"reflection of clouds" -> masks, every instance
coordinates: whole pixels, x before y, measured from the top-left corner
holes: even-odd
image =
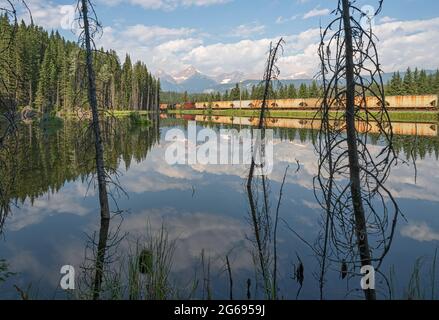
[[[306,200],[302,200],[302,204],[306,207],[307,207],[313,210],[320,210],[322,209],[320,205],[316,202],[311,202]]]
[[[147,161],[134,166],[126,174],[129,178],[124,180],[128,190],[135,192],[147,191],[184,190],[190,189],[190,185],[187,181],[196,180],[202,184],[203,174],[221,175],[246,179],[248,172],[248,165],[204,165],[200,164],[190,165],[168,165],[165,160],[166,149],[171,143],[164,142],[161,146],[154,149]],[[270,180],[281,183],[287,165],[291,166],[289,175],[287,179],[287,183],[298,185],[309,190],[313,190],[313,179],[317,172],[317,157],[313,144],[309,142],[302,142],[274,139],[274,166],[273,171],[269,176]],[[426,159],[417,161],[418,173],[417,185],[414,181],[414,168],[403,165],[393,169],[391,177],[386,185],[396,198],[415,199],[433,201],[439,201],[439,189],[430,187],[439,181],[439,163],[434,159]],[[370,145],[371,154],[377,154],[382,148],[378,146]],[[297,167],[297,160],[300,164],[300,172],[293,174]]]
[[[243,192],[242,182],[246,179],[248,172],[248,165],[169,165],[165,158],[166,149],[173,143],[162,141],[161,145],[156,145],[150,152],[146,160],[139,163],[132,162],[129,170],[124,170],[119,182],[128,193],[161,192],[173,190],[182,191],[192,190],[192,186],[198,188],[212,183],[206,175],[210,174],[224,177],[221,182],[232,192]],[[65,185],[59,193],[37,199],[32,205],[28,202],[18,209],[8,219],[7,227],[11,230],[16,231],[33,224],[38,224],[48,216],[65,213],[83,216],[91,211],[82,204],[85,196],[90,197],[96,196],[96,190],[87,188],[87,183],[78,182]],[[317,157],[312,143],[283,140],[275,138],[273,142],[274,146],[274,166],[273,171],[269,176],[270,180],[278,183],[282,181],[286,166],[290,164],[290,170],[287,179],[287,184],[299,186],[311,191],[313,187],[313,179],[317,172]],[[393,169],[392,174],[386,186],[396,198],[405,199],[427,200],[437,202],[439,198],[439,188],[432,188],[439,180],[439,162],[432,158],[417,161],[418,175],[416,185],[414,181],[414,169],[403,164]],[[370,146],[371,152],[376,154],[381,148],[377,146]],[[301,204],[313,209],[317,209],[317,204],[305,203]],[[300,171],[296,173],[297,164],[296,160],[300,162]]]
[[[151,176],[134,176],[128,176],[124,179],[123,188],[128,192],[138,193],[138,194],[146,192],[157,192],[171,190],[187,190],[191,188],[190,184],[185,182],[169,181],[163,181],[163,177]]]
[[[433,230],[424,222],[411,222],[408,226],[404,226],[401,230],[401,235],[412,239],[421,242],[439,241],[439,232],[437,232]]]
[[[41,286],[45,286],[48,282],[54,289],[59,282],[60,276],[60,270],[61,266],[55,265],[48,265],[46,261],[33,252],[26,250],[13,250],[14,254],[8,259],[9,269],[11,271],[18,274],[18,276],[13,277],[13,284],[18,286],[26,290],[27,288],[31,289],[31,295],[35,290],[39,291]],[[53,295],[54,291],[49,293]]]
[[[146,192],[158,192],[170,190],[186,190],[191,189],[191,184],[187,181],[201,179],[201,175],[197,175],[190,167],[182,165],[168,165],[165,160],[165,152],[169,143],[164,143],[159,146],[157,146],[149,153],[146,161],[138,163],[132,163],[128,171],[125,171],[120,179],[122,187],[128,192],[138,193],[138,194]]]
[[[167,208],[163,209],[156,209],[144,211],[141,213],[125,217],[122,227],[122,231],[129,233],[131,239],[146,236],[149,224],[153,232],[158,232],[163,224],[171,240],[176,240],[177,246],[175,257],[174,271],[177,271],[192,267],[194,260],[199,258],[203,248],[209,256],[224,258],[227,253],[231,250],[238,247],[242,250],[248,230],[248,225],[245,221],[241,221],[233,218],[198,212],[182,212],[175,208]],[[250,257],[246,255],[241,255],[234,263],[234,268],[247,268],[251,263]]]
[[[413,166],[409,167],[404,164],[393,170],[388,185],[395,197],[416,200],[425,200],[435,202],[439,202],[439,188],[437,188],[439,177],[439,163],[434,157],[428,157],[423,160],[419,160],[416,162],[417,168],[417,183],[415,183],[415,174]]]
[[[59,214],[72,214],[80,216],[84,216],[92,210],[80,204],[83,199],[86,192],[86,188],[80,182],[76,182],[61,190],[59,193],[46,195],[37,199],[32,203],[28,200],[19,208],[13,211],[12,215],[8,217],[6,228],[12,231],[18,231],[31,225],[37,224],[44,220],[47,217]]]
[[[43,265],[36,258],[33,253],[29,252],[30,251],[17,250],[15,254],[7,261],[10,265],[10,269],[14,272],[25,272],[38,276],[36,277],[41,277],[41,275],[45,274],[45,269]]]

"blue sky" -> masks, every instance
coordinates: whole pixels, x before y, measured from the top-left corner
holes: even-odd
[[[114,48],[122,58],[128,51],[134,58],[146,62],[151,69],[155,71],[162,69],[172,75],[192,65],[204,73],[212,75],[242,70],[250,78],[262,73],[264,56],[271,41],[282,36],[286,38],[287,43],[284,56],[281,61],[282,77],[289,78],[300,78],[306,76],[313,76],[317,68],[315,51],[318,40],[318,27],[328,21],[330,12],[337,5],[335,0],[163,0],[94,0],[99,17],[104,27],[104,34],[97,42],[107,49]],[[392,71],[412,66],[431,68],[439,68],[439,60],[433,52],[438,52],[439,26],[439,2],[435,0],[385,0],[383,10],[376,22],[376,32],[380,39],[380,49],[385,70]],[[45,1],[41,0],[28,1],[32,9],[35,21],[47,28],[59,29],[66,37],[75,38],[62,21],[74,2],[70,0]],[[358,6],[368,5],[377,6],[378,0],[357,0]]]

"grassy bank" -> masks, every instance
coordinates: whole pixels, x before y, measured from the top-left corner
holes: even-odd
[[[391,111],[389,113],[392,121],[399,122],[434,122],[438,121],[438,113],[425,111]],[[238,117],[255,117],[259,115],[260,111],[256,110],[238,110],[213,110],[209,112],[202,110],[180,110],[168,111],[169,114],[190,115],[202,115]],[[316,115],[316,111],[283,111],[277,110],[275,111],[271,111],[268,113],[268,117],[279,118],[311,119]],[[335,112],[331,113],[335,116]]]
[[[147,111],[123,110],[104,110],[106,111],[101,110],[101,114],[105,116],[110,116],[118,118],[119,117],[127,117],[132,115],[135,114],[142,116],[148,115],[151,112]],[[78,113],[74,112],[69,112],[65,113],[61,112],[57,116],[64,118],[76,118],[78,117]],[[91,117],[91,114],[89,114],[89,111],[79,115],[85,117],[88,113]]]
[[[147,111],[139,111],[121,110],[114,110],[106,112],[106,114],[116,117],[122,117],[129,116],[133,114],[142,115],[140,116],[147,115],[151,112]]]

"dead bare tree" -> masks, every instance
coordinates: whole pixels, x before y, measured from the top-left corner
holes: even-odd
[[[323,219],[323,230],[316,243],[315,250],[321,259],[321,270],[319,275],[320,293],[322,300],[325,275],[329,263],[346,264],[351,268],[351,275],[359,274],[359,268],[372,265],[378,271],[391,245],[400,210],[394,198],[385,185],[392,167],[397,164],[397,157],[393,147],[393,134],[391,121],[387,110],[376,41],[372,26],[361,9],[355,6],[355,1],[339,0],[337,9],[333,12],[336,16],[322,32],[319,53],[322,71],[323,93],[320,110],[317,115],[322,121],[315,145],[319,156],[318,176],[314,180],[316,196],[325,212]],[[369,147],[369,136],[372,128],[377,129],[380,143],[376,151]],[[365,298],[369,300],[377,299],[375,290],[364,290]],[[377,106],[369,106],[367,97],[373,96],[377,102]],[[379,112],[372,112],[369,107],[380,107]],[[383,1],[381,0],[376,15],[381,11]]]
[[[96,94],[96,88],[95,75],[93,63],[94,36],[102,30],[92,3],[88,0],[80,0],[77,4],[77,10],[79,14],[79,19],[81,32],[79,40],[85,50],[85,60],[87,73],[88,87],[88,98],[92,113],[92,128],[94,133],[95,143],[95,154],[97,177],[101,215],[101,231],[99,237],[98,250],[96,260],[93,299],[99,299],[101,289],[104,263],[106,253],[110,216],[110,210],[108,198],[107,183],[107,174],[105,168],[103,143],[100,126],[98,104]]]
[[[262,172],[265,165],[265,148],[264,144],[265,140],[266,116],[271,89],[272,81],[277,79],[279,75],[279,70],[276,64],[284,42],[281,38],[275,45],[271,44],[266,66],[263,83],[264,90],[258,127],[261,133],[261,141],[257,141],[252,150],[252,158],[247,183],[247,193],[249,202],[251,222],[254,233],[254,241],[256,249],[256,255],[255,259],[264,284],[265,295],[267,299],[277,299],[277,264],[276,257],[271,257],[269,244],[273,236],[271,228],[271,220],[269,204],[269,182],[264,172],[260,175],[261,181],[255,181],[255,170],[260,167]],[[256,165],[256,157],[259,152],[262,164]],[[275,270],[271,272],[270,267],[272,258],[274,261]],[[260,209],[258,202],[260,192],[262,196],[262,204]],[[277,223],[279,216],[277,211],[275,219],[276,233],[277,231]],[[274,244],[274,251],[276,251],[276,241]],[[277,208],[279,211],[279,204]]]

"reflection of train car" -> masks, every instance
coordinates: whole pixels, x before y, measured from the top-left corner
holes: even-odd
[[[438,133],[438,125],[433,123],[417,123],[393,122],[393,131],[395,135],[413,135],[432,137],[436,137]],[[321,125],[321,121],[316,119],[269,118],[268,118],[267,121],[267,127],[272,128],[286,128],[307,129],[311,129],[315,130],[319,129]],[[209,122],[230,125],[253,126],[258,125],[259,119],[256,117],[230,117],[222,116],[208,117],[201,115],[197,115],[194,119],[198,122]],[[359,132],[379,133],[381,129],[375,124],[368,123],[357,121],[356,126]],[[333,120],[330,124],[344,131],[344,124]]]
[[[187,102],[176,106],[176,109],[185,110],[195,110],[196,108],[196,107],[195,103],[191,102]]]
[[[245,100],[241,101],[226,101],[204,102],[196,103],[196,109],[219,109],[223,110],[230,109],[257,109],[261,108],[262,101],[258,100]],[[281,99],[277,100],[271,100],[267,101],[268,108],[271,109],[316,109],[318,103],[318,99]]]

